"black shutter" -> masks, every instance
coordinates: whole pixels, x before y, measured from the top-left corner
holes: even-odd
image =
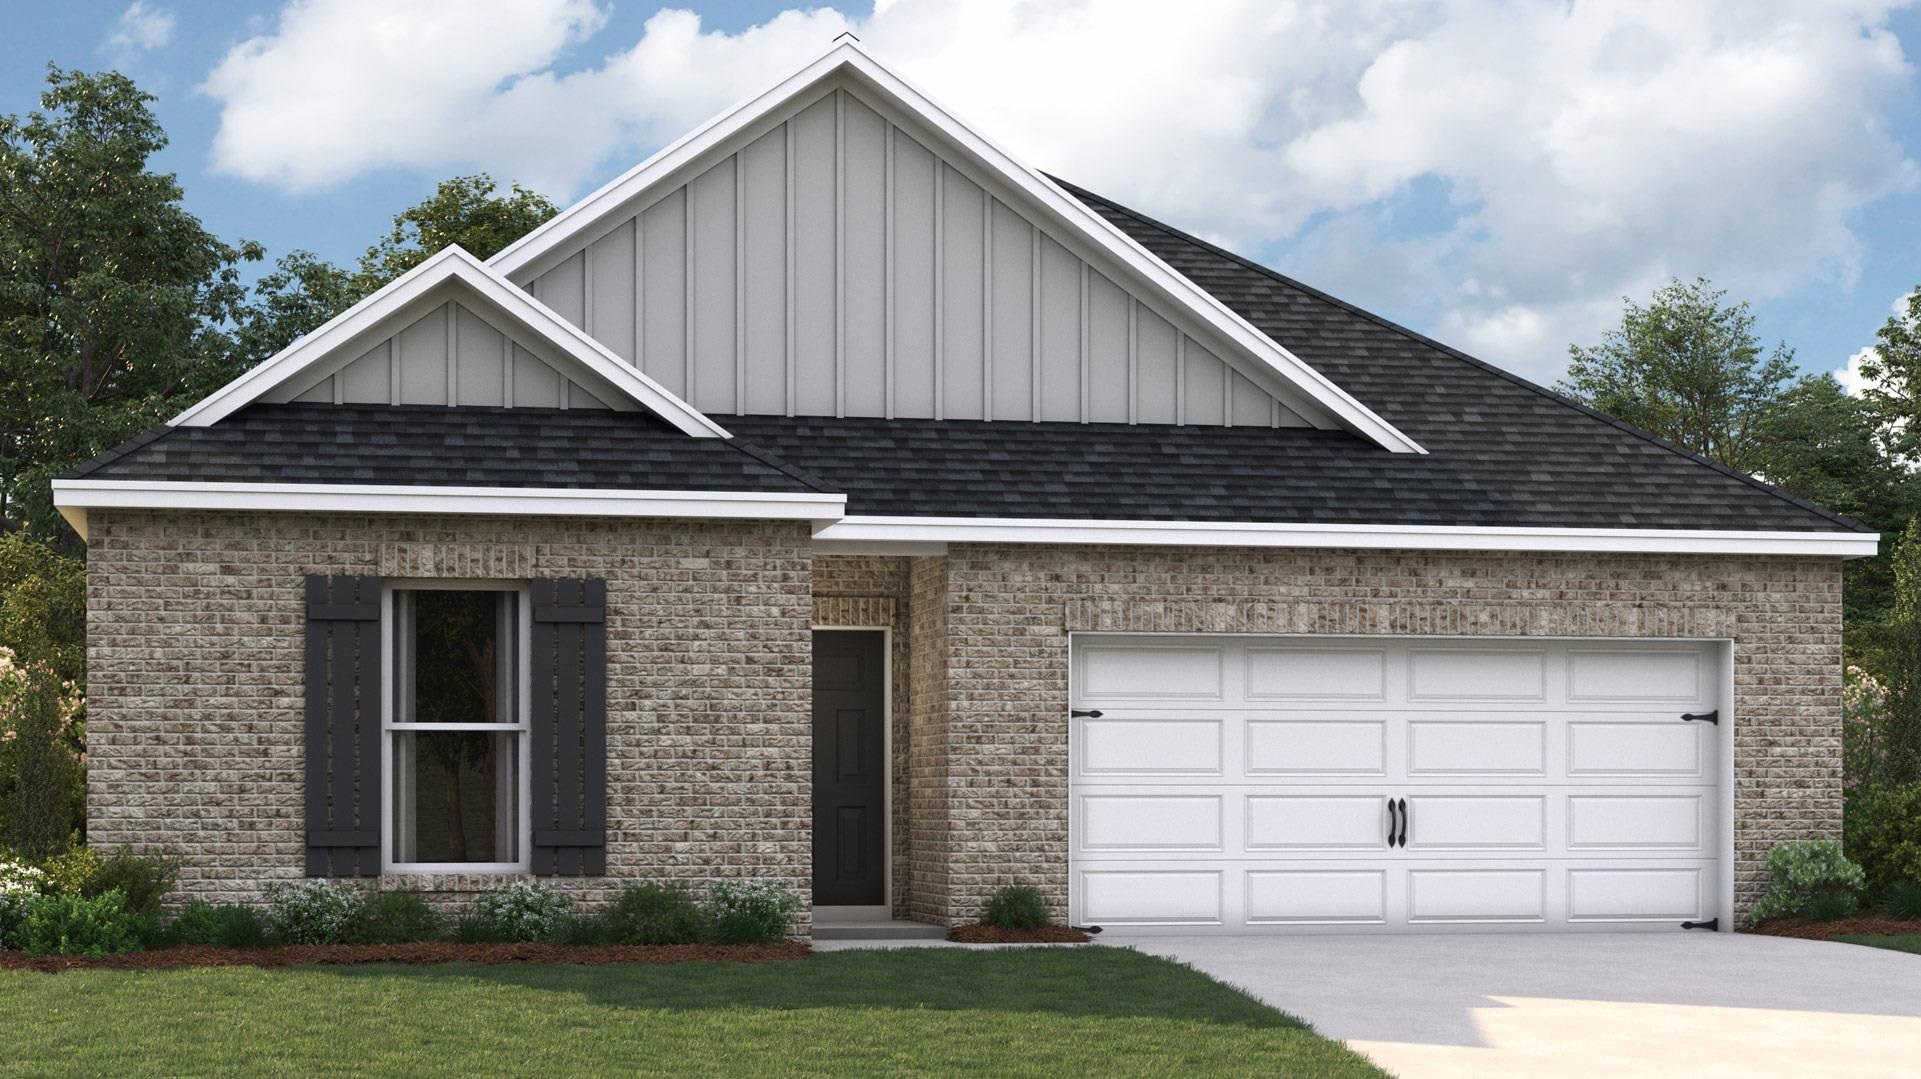
[[[306,875],[312,877],[376,876],[380,873],[378,762],[382,652],[380,645],[380,579],[376,577],[311,575],[306,578],[305,748],[306,752]]]
[[[540,875],[599,875],[605,873],[605,594],[604,579],[537,579],[531,582],[532,648],[530,738],[533,872]]]

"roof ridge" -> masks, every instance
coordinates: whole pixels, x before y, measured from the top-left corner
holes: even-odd
[[[1715,461],[1633,425],[1603,413],[1555,391],[1284,274],[1271,268],[1051,174],[1047,177],[1075,197],[1102,206],[1294,288],[1313,298],[1400,334],[1455,359],[1488,372],[1596,420],[1759,489],[1775,497],[1860,532],[1876,531],[1857,521],[1807,501],[1756,478]]]
[[[825,494],[844,494],[820,476],[792,465],[758,445],[738,436],[730,436],[725,443],[793,479]]]

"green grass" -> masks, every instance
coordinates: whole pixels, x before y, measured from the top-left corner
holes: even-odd
[[[1879,935],[1869,934],[1851,934],[1838,936],[1832,939],[1841,942],[1869,946],[1917,954],[1921,954],[1921,933]]]
[[[662,967],[377,967],[0,974],[0,1072],[177,1074],[219,1072],[538,1073],[916,1074],[985,1071],[1001,1074],[1267,1074],[1333,1076],[1379,1075],[1364,1059],[1291,1018],[1179,964],[1117,948],[981,951],[941,950],[836,952],[770,965],[696,964]]]

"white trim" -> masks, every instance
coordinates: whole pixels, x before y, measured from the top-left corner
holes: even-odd
[[[1421,446],[1073,196],[966,125],[851,41],[838,43],[819,58],[767,90],[734,106],[549,220],[494,256],[488,264],[504,276],[531,268],[559,245],[589,230],[657,184],[669,180],[691,163],[754,127],[768,115],[831,76],[843,73],[916,117],[1034,202],[1052,222],[1079,234],[1137,276],[1140,282],[1160,293],[1326,411],[1343,427],[1393,452],[1425,453]]]
[[[1643,553],[1696,553],[1730,555],[1873,556],[1880,537],[1875,533],[1376,525],[938,517],[884,517],[850,516],[815,529],[815,547],[861,544],[871,551],[881,544],[974,543],[1038,543],[1163,546],[1335,548]]]
[[[424,294],[448,282],[459,282],[544,342],[555,347],[622,394],[690,436],[728,438],[727,431],[464,250],[450,246],[171,419],[171,426],[211,426],[317,365]]]
[[[885,912],[886,918],[891,919],[894,906],[893,856],[894,852],[893,737],[894,712],[893,630],[891,626],[844,626],[815,624],[811,628],[813,632],[877,632],[882,635],[883,653],[883,747],[884,795],[883,799],[884,903],[879,905],[845,905],[813,906],[814,911],[871,912]],[[810,874],[810,906],[812,895]]]
[[[56,506],[85,540],[85,510],[92,508],[391,513],[421,513],[729,519],[735,518],[827,521],[841,518],[845,510],[845,495],[831,494],[536,488],[497,488],[383,485],[187,482],[77,479],[53,481]]]
[[[380,856],[383,875],[524,874],[531,870],[532,825],[531,816],[531,590],[525,581],[444,578],[426,579],[401,579],[381,581],[380,646],[382,650],[380,749]],[[396,733],[437,730],[480,730],[517,734],[516,844],[519,860],[509,863],[399,863],[394,860],[393,737]],[[393,715],[396,669],[394,591],[437,590],[506,591],[515,595],[517,718],[514,724],[444,724],[396,722]]]

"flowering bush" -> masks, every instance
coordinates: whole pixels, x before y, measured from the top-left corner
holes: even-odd
[[[0,948],[15,947],[18,928],[32,902],[47,892],[46,874],[35,866],[13,861],[0,861]]]
[[[512,942],[554,940],[566,934],[571,925],[573,902],[570,896],[539,884],[515,883],[488,890],[479,896],[458,927],[458,935],[462,940],[507,941]]]
[[[1830,919],[1847,917],[1858,907],[1858,895],[1867,883],[1862,868],[1845,858],[1841,843],[1831,840],[1812,840],[1777,844],[1770,850],[1767,860],[1770,876],[1769,887],[1750,912],[1751,920],[1757,922],[1776,917],[1792,916]]]
[[[296,884],[270,883],[262,891],[269,905],[266,920],[269,936],[277,943],[303,945],[334,944],[342,942],[355,923],[364,902],[364,892],[350,884],[316,880]]]
[[[772,881],[752,880],[744,882],[716,882],[712,887],[705,907],[713,938],[718,943],[753,943],[776,942],[784,938],[800,909],[800,900],[794,893]]]

